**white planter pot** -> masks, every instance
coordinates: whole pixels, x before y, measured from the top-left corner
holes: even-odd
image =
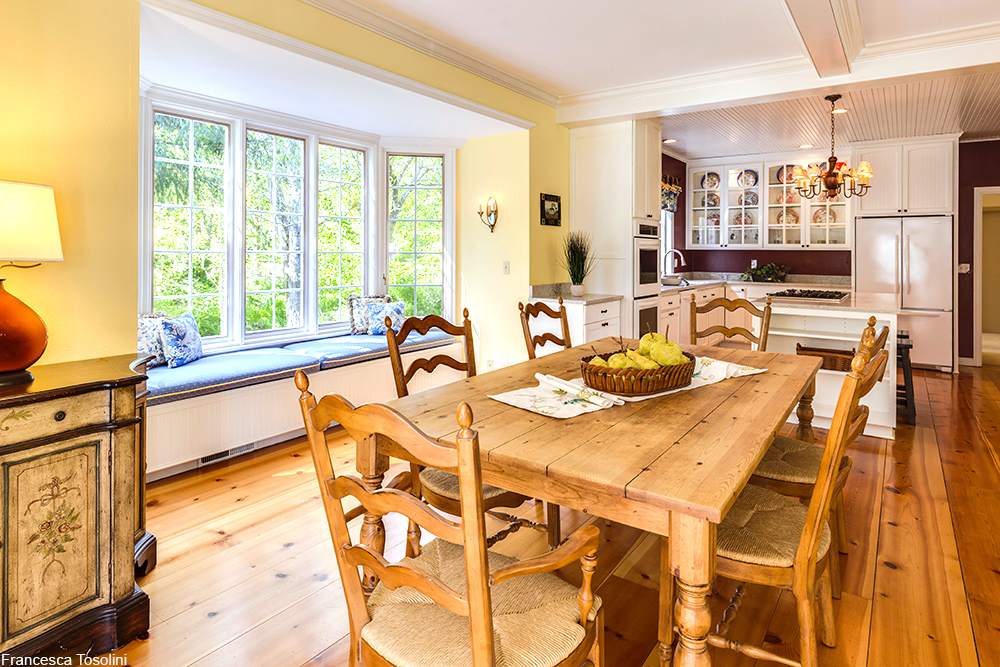
[[[578,285],[576,284],[572,284],[570,290],[572,296],[577,297],[581,297],[584,293],[584,287],[582,284]]]

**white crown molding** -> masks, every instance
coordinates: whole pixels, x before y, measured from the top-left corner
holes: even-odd
[[[442,42],[371,10],[351,0],[299,0],[304,3],[314,7],[427,55],[538,101],[554,107],[559,103],[559,96],[539,86]]]
[[[860,6],[858,0],[830,0],[831,5],[842,43],[849,63],[853,63],[858,57],[865,47],[864,35],[863,31]]]
[[[302,41],[186,0],[140,0],[142,5],[173,13],[265,43],[375,80],[509,124],[518,129],[530,129],[535,123],[410,79]]]
[[[459,138],[421,138],[385,136],[381,138],[380,145],[384,150],[390,153],[443,153],[449,150],[461,149],[466,140]]]
[[[660,101],[685,93],[715,88],[727,89],[734,84],[745,86],[749,97],[754,80],[816,74],[810,59],[804,55],[789,58],[636,84],[562,97],[557,110],[557,122],[572,125],[583,124],[590,120],[599,121],[668,115],[675,108],[689,106],[684,103],[673,105],[662,105]],[[646,112],[638,113],[618,110],[637,106],[644,101],[649,101]]]
[[[975,143],[979,142],[1000,141],[1000,133],[996,136],[992,137],[983,137],[971,138],[967,139],[961,138],[959,139],[959,143]]]
[[[671,149],[666,145],[661,144],[661,153],[665,155],[669,156],[682,162],[686,163],[690,158],[679,152]]]
[[[991,41],[1000,41],[1000,21],[976,26],[964,27],[910,37],[873,43],[865,46],[857,58],[858,61],[865,61],[903,54],[948,48]]]

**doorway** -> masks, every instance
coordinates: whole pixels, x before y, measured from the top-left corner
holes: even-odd
[[[1000,366],[1000,290],[995,289],[1000,283],[1000,262],[994,261],[983,262],[983,257],[996,258],[1000,253],[1000,187],[975,188],[974,200],[975,204],[974,221],[975,227],[974,306],[974,365]],[[983,285],[989,286],[984,290]]]

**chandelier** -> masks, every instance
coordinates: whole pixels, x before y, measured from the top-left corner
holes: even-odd
[[[836,102],[843,97],[837,93],[825,97],[831,104],[831,153],[825,173],[822,167],[818,164],[809,165],[808,171],[801,166],[795,166],[793,172],[796,184],[796,191],[800,196],[810,199],[825,192],[826,201],[832,201],[841,193],[847,198],[854,196],[863,196],[868,192],[870,179],[873,175],[870,163],[866,161],[861,162],[857,169],[847,169],[846,162],[840,162],[835,155],[835,124]]]

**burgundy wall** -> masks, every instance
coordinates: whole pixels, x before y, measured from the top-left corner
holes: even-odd
[[[674,247],[683,251],[688,263],[684,270],[695,271],[737,273],[745,271],[750,265],[751,259],[757,259],[759,264],[774,263],[790,266],[794,274],[850,276],[851,272],[851,251],[778,250],[766,249],[742,250],[688,250],[686,243],[686,208],[685,199],[686,193],[682,191],[678,200],[678,209],[674,216]],[[680,178],[682,187],[686,190],[686,163],[669,156],[662,155],[662,174]]]
[[[674,248],[685,249],[686,223],[686,163],[664,154],[662,158],[662,175],[671,176],[679,179],[682,190],[678,197],[677,209],[674,215]]]
[[[958,263],[972,263],[974,251],[974,188],[980,187],[1000,186],[1000,141],[959,143],[958,250]],[[972,358],[973,354],[973,273],[958,275],[958,318],[959,356]],[[983,289],[995,289],[996,286],[983,285]]]

